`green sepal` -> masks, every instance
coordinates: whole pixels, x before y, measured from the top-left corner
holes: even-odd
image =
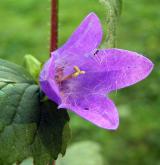
[[[36,82],[38,81],[39,74],[42,68],[42,63],[37,59],[33,56],[28,54],[29,55],[25,55],[24,58],[24,66],[28,72],[29,72]]]

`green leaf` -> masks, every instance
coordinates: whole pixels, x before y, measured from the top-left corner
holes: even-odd
[[[16,83],[18,84],[13,83],[11,84],[9,83],[2,87],[1,88],[0,93],[1,91],[0,102],[0,164],[3,165],[9,165],[17,161],[20,162],[31,154],[30,151],[30,145],[34,142],[34,138],[37,131],[37,124],[39,120],[39,117],[40,113],[38,110],[39,102],[37,98],[39,97],[39,92],[38,86],[25,83]]]
[[[122,7],[122,0],[98,0],[106,6],[107,14],[107,33],[108,31],[107,36],[107,47],[109,48],[116,47],[116,31],[118,20],[120,16]]]
[[[24,60],[24,66],[26,69],[32,76],[36,82],[37,82],[39,75],[40,72],[42,68],[42,63],[33,56],[31,55],[25,55]]]
[[[40,96],[42,96],[41,92],[38,85],[34,84],[31,76],[21,67],[3,60],[0,60],[0,165],[11,165],[15,162],[19,163],[23,161],[26,157],[33,157],[35,165],[44,165],[57,158],[58,154],[60,153],[64,154],[68,141],[70,137],[70,131],[68,125],[69,118],[67,112],[64,110],[57,110],[56,106],[50,101],[41,102]]]
[[[21,82],[33,83],[33,79],[30,74],[27,74],[29,73],[25,71],[23,67],[20,66],[4,60],[0,59],[0,82],[18,83],[20,82],[23,83]]]

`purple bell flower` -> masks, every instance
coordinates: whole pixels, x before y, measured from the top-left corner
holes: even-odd
[[[146,78],[150,73],[153,67],[153,63],[145,57],[135,52],[119,49],[103,49],[101,50],[97,49],[102,39],[102,29],[101,24],[98,17],[94,13],[90,13],[83,21],[77,29],[63,46],[53,52],[50,58],[46,63],[43,68],[40,75],[40,85],[43,92],[53,101],[58,104],[58,108],[63,108],[68,109],[76,113],[76,114],[102,128],[113,130],[118,128],[119,122],[119,117],[117,109],[112,100],[108,99],[108,94],[113,91],[129,86],[138,82]]]

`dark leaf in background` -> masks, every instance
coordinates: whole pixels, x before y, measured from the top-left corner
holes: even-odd
[[[30,75],[21,67],[3,60],[0,60],[0,165],[11,165],[15,162],[19,162],[23,161],[26,157],[33,157],[35,165],[43,165],[48,164],[49,161],[56,159],[59,153],[64,154],[66,149],[67,144],[70,137],[70,131],[68,125],[69,118],[67,112],[64,110],[57,110],[55,105],[51,101],[44,102],[40,102],[40,91],[39,86],[35,84]]]
[[[70,131],[68,121],[69,121],[69,117],[66,111],[64,110],[57,110],[55,105],[50,101],[46,101],[41,107],[41,115],[38,132],[37,133],[38,136],[36,136],[35,141],[32,147],[33,151],[33,155],[35,164],[38,165],[44,165],[48,163],[48,161],[49,159],[51,163],[54,159],[57,159],[59,153],[61,153],[63,156],[65,153],[68,142],[70,139]],[[44,160],[43,158],[44,156]]]

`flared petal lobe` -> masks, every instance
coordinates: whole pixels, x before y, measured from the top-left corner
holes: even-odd
[[[107,72],[108,72],[104,78],[106,81],[106,91],[108,92],[122,88],[132,85],[146,78],[151,72],[153,68],[153,63],[147,58],[135,52],[119,49],[107,49],[105,50],[101,50],[95,55],[94,60],[99,65],[94,69],[101,71],[102,73]]]
[[[51,57],[45,64],[40,74],[40,78],[39,79],[41,90],[53,101],[58,104],[62,103],[61,102],[61,98],[59,89],[55,81],[55,72],[54,57]]]
[[[64,45],[57,50],[58,54],[63,55],[65,55],[65,53],[70,53],[68,52],[74,53],[79,55],[83,55],[93,50],[98,47],[101,42],[102,38],[103,35],[102,30],[101,24],[99,18],[94,13],[90,13],[82,22],[79,26],[75,31]]]
[[[90,13],[82,22],[80,25],[63,46],[56,50],[57,51],[52,52],[52,56],[54,56],[56,60],[56,65],[60,65],[65,67],[66,70],[71,68],[72,66],[77,65],[84,63],[86,59],[86,55],[98,47],[101,42],[103,33],[102,34],[102,29],[100,21],[98,17],[94,13]]]
[[[119,124],[119,118],[117,110],[114,104],[111,100],[106,98],[107,97],[95,95],[92,95],[87,97],[80,96],[82,97],[77,100],[74,99],[76,98],[70,98],[68,104],[63,104],[58,107],[61,108],[65,108],[69,109],[74,112],[78,115],[85,119],[102,128],[113,130],[117,129],[117,128]]]
[[[94,93],[105,94],[115,90],[129,86],[134,84],[142,80],[148,76],[152,70],[153,66],[153,64],[150,60],[143,56],[134,52],[129,51],[120,49],[108,49],[106,50],[99,50],[96,54],[92,54],[89,60],[87,60],[85,64],[80,65],[80,69],[85,71],[86,73],[74,79],[65,82],[64,85],[64,93],[72,95],[84,95],[90,93]]]

